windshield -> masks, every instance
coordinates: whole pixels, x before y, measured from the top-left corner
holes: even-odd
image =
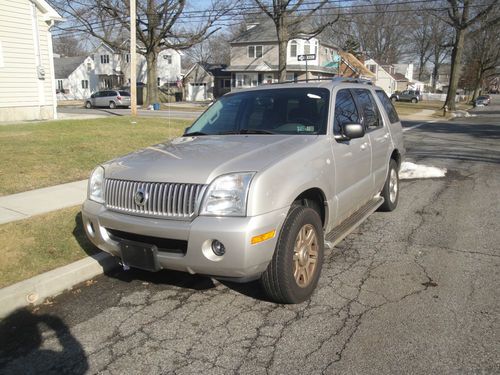
[[[325,134],[328,111],[329,90],[321,88],[283,88],[251,91],[236,93],[224,96],[209,108],[187,131],[185,135],[241,134],[298,134],[302,135]]]

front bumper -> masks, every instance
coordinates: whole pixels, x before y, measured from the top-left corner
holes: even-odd
[[[182,221],[144,217],[129,215],[107,210],[103,205],[86,199],[82,210],[83,224],[88,237],[98,248],[115,256],[121,257],[120,242],[110,235],[108,229],[147,236],[177,240],[187,241],[187,251],[183,254],[159,251],[157,256],[158,262],[161,268],[229,278],[251,279],[260,275],[266,268],[272,258],[280,231],[289,209],[285,208],[261,215],[252,217],[217,217],[199,216],[191,221]],[[254,245],[250,242],[252,237],[266,233],[276,229],[276,237]],[[211,249],[211,242],[215,239],[223,243],[226,249],[224,256],[216,256]]]

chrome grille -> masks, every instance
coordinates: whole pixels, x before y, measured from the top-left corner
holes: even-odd
[[[106,179],[105,184],[105,204],[108,209],[129,213],[147,216],[162,217],[168,217],[180,219],[188,219],[194,215],[197,203],[205,186],[201,184],[164,183],[128,181],[113,179]],[[143,205],[138,205],[135,201],[135,195],[141,189],[148,197]]]

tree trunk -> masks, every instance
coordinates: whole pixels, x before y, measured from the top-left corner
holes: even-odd
[[[287,54],[288,34],[287,25],[285,17],[283,17],[278,20],[277,29],[277,33],[279,48],[279,60],[278,64],[279,82],[283,82],[286,81],[286,68]]]
[[[482,66],[479,66],[478,69],[476,76],[474,87],[473,95],[471,101],[475,101],[475,100],[479,95],[482,84],[483,73]]]
[[[453,48],[451,62],[451,68],[449,86],[446,100],[445,104],[449,110],[456,110],[456,102],[455,100],[461,68],[461,63],[463,52],[464,43],[465,35],[465,30],[461,29],[456,29],[455,42]]]
[[[146,106],[152,105],[154,103],[159,103],[159,94],[157,82],[157,54],[154,50],[146,52],[147,72],[147,89]]]
[[[439,73],[439,69],[440,65],[438,61],[438,58],[436,58],[433,69],[432,76],[432,92],[435,93],[436,91],[438,77]]]

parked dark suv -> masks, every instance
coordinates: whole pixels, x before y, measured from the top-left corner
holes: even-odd
[[[402,92],[395,92],[395,93],[391,95],[390,99],[394,102],[395,101],[406,101],[414,103],[418,103],[421,99],[420,91],[410,90],[406,90]]]
[[[100,91],[92,94],[85,102],[85,106],[88,110],[93,107],[108,107],[112,109],[119,107],[130,107],[130,93],[126,91],[120,90],[107,90],[105,91]]]

